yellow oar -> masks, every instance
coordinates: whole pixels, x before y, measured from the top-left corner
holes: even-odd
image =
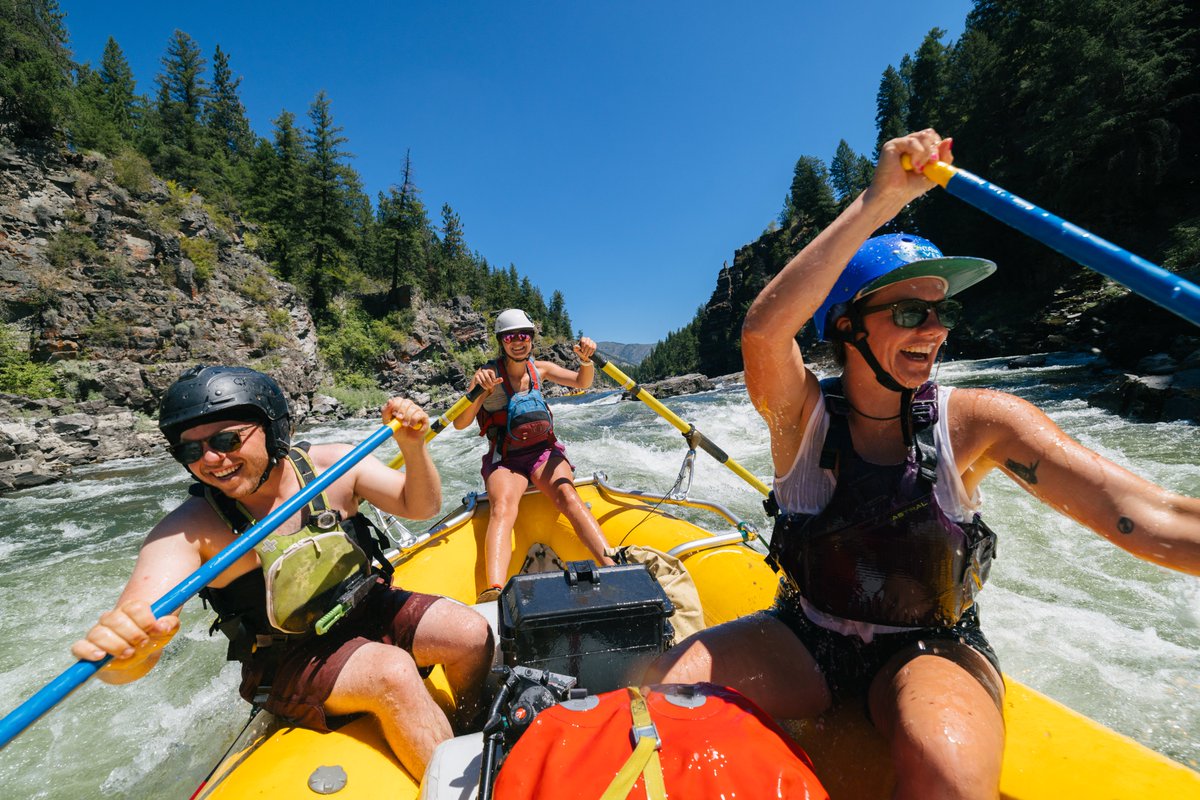
[[[615,366],[609,362],[598,353],[594,353],[591,358],[600,368],[623,388],[652,409],[682,433],[690,446],[700,448],[740,477],[765,496],[769,495],[770,491],[769,487],[738,463],[699,431],[690,423],[683,420]]]
[[[427,443],[435,437],[447,427],[483,393],[483,386],[476,385],[470,392],[459,399],[445,412],[432,423],[424,438]],[[402,454],[397,454],[388,465],[392,468],[399,469],[404,463],[404,458]]]

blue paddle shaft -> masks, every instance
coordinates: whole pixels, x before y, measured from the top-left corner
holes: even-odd
[[[151,608],[156,618],[172,613],[289,518],[391,436],[393,427],[385,425],[305,486],[302,490],[267,515],[153,604]],[[111,660],[111,655],[97,661],[80,660],[62,673],[0,721],[0,749],[9,742],[90,678]]]
[[[1134,292],[1195,324],[1200,325],[1200,287],[1189,281],[1069,222],[965,170],[957,169],[945,186],[946,191],[1074,260],[1127,287]]]

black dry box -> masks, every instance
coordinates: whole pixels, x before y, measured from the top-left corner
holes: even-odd
[[[515,575],[503,589],[500,599],[500,640],[506,666],[520,665],[576,677],[579,686],[594,694],[638,684],[642,672],[657,655],[664,652],[674,632],[666,618],[675,612],[672,603],[642,563],[598,568],[591,560],[568,562],[565,571]]]

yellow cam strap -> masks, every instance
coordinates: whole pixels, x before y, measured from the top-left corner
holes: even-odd
[[[631,712],[633,721],[632,736],[635,746],[634,751],[619,771],[602,796],[600,800],[626,800],[639,776],[644,774],[647,800],[666,800],[665,786],[658,751],[661,747],[661,741],[649,713],[646,702],[637,687],[629,687]]]

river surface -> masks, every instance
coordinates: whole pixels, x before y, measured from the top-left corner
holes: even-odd
[[[1089,531],[1047,509],[996,471],[983,484],[987,519],[1000,536],[999,555],[980,603],[984,627],[1008,675],[1194,769],[1200,761],[1200,581],[1135,559]],[[211,615],[194,600],[185,607],[182,629],[150,676],[123,688],[90,681],[0,752],[0,798],[188,798],[248,718],[248,708],[236,695],[238,668],[224,662],[224,639],[207,636]],[[165,454],[81,470],[69,481],[0,497],[0,713],[7,713],[73,663],[67,649],[115,599],[128,576],[143,534],[184,496],[189,479]],[[954,386],[994,386],[1039,404],[1069,434],[1106,457],[1174,491],[1200,497],[1200,427],[1181,423],[1136,424],[1088,406],[1083,400],[1095,379],[1085,358],[1062,354],[1038,368],[1008,369],[1003,359],[944,364],[938,380]],[[643,405],[596,394],[555,402],[556,426],[581,477],[602,469],[618,487],[665,493],[673,484],[686,447],[676,431]],[[765,481],[770,475],[766,431],[739,384],[698,395],[670,399],[667,404]],[[478,468],[484,445],[473,429],[444,432],[431,446],[445,485],[446,512],[480,485]],[[757,492],[701,453],[690,496],[718,501],[768,531]],[[371,421],[349,421],[301,432],[310,441],[360,441],[378,427]],[[395,453],[390,442],[377,453],[385,461]]]

